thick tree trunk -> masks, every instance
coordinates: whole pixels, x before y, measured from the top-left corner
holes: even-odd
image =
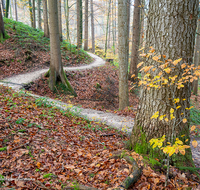
[[[55,89],[56,81],[57,83],[57,79],[59,76],[61,80],[64,85],[72,92],[74,96],[77,96],[76,92],[74,90],[71,86],[66,77],[65,72],[64,72],[62,63],[61,58],[60,44],[59,35],[58,16],[58,12],[57,1],[59,0],[52,0],[48,2],[49,6],[49,14],[50,32],[50,51],[51,55],[50,70],[50,75],[49,86],[52,91]]]
[[[58,2],[58,15],[59,27],[59,31],[60,41],[62,41],[62,21],[61,8],[61,0],[56,1]]]
[[[84,42],[84,50],[87,51],[88,49],[88,0],[85,0],[85,27]]]
[[[64,9],[65,13],[66,27],[66,31],[67,41],[70,41],[69,30],[69,7],[68,0],[64,0]]]
[[[49,32],[48,17],[47,2],[47,0],[43,0],[43,10],[44,24],[44,36],[48,38],[49,38]]]
[[[157,55],[161,55],[162,60],[172,59],[171,60],[183,59],[177,65],[169,74],[164,71],[161,73],[161,77],[167,78],[168,77],[177,75],[177,81],[180,80],[181,76],[184,71],[181,68],[181,64],[186,63],[191,64],[192,62],[195,38],[196,26],[196,22],[198,14],[198,0],[176,0],[178,1],[170,0],[151,0],[149,6],[149,14],[147,26],[146,43],[146,48],[153,46]],[[147,143],[152,138],[163,137],[161,136],[166,135],[167,141],[172,141],[177,137],[179,137],[184,134],[187,135],[182,138],[189,138],[189,124],[182,122],[183,118],[189,118],[189,110],[184,108],[190,108],[191,83],[186,83],[180,90],[174,83],[170,86],[162,84],[164,82],[160,82],[160,85],[165,85],[160,88],[148,88],[144,86],[141,86],[139,105],[131,137],[132,146],[135,147],[137,143],[141,144],[144,139]],[[146,58],[144,66],[154,65],[156,70],[150,70],[149,72],[151,80],[160,73],[160,65],[164,63],[154,61],[151,57]],[[150,119],[159,110],[159,116],[164,115],[170,120],[168,121],[158,118]],[[174,106],[174,113],[175,119],[170,119],[170,109]],[[180,101],[178,104],[174,105],[174,99],[178,97]],[[142,72],[142,79],[146,73]],[[178,109],[175,109],[178,105],[182,106]]]
[[[93,0],[90,1],[91,11],[91,26],[92,40],[92,53],[95,53],[95,40],[94,25],[94,17],[93,4]]]
[[[33,27],[33,13],[31,0],[29,0],[29,5],[30,17],[31,23],[31,27]]]
[[[37,14],[38,18],[38,27],[41,31],[42,28],[41,23],[41,0],[37,0],[37,4],[38,10],[37,9],[38,12],[38,16]]]
[[[135,79],[130,77],[134,74],[137,79],[138,75],[138,71],[137,67],[138,61],[138,53],[139,45],[140,29],[140,8],[141,0],[135,0],[134,8],[133,21],[133,25],[132,40],[132,44],[131,61],[130,65],[129,78],[131,78],[133,80]]]
[[[33,10],[32,8],[33,14],[33,28],[36,28],[36,20],[35,7],[35,0],[33,0],[32,2]]]
[[[194,61],[195,67],[198,67],[199,66],[200,56],[200,22],[198,19],[198,25],[196,39],[196,43],[194,57]],[[194,94],[197,95],[198,95],[198,80],[195,80],[194,83]]]
[[[1,5],[0,8],[0,42],[3,36],[4,39],[5,35],[4,26],[3,18],[2,14],[3,16],[3,11],[1,9]]]
[[[5,17],[8,18],[9,10],[9,8],[10,0],[6,0],[6,6]]]
[[[129,102],[128,93],[128,58],[127,54],[128,46],[127,27],[127,0],[118,0],[118,46],[119,66],[119,109],[121,109],[121,110],[128,106]]]
[[[82,0],[77,0],[77,48],[81,48],[82,46]]]
[[[2,5],[3,11],[2,9],[3,15],[4,16],[5,16],[6,8],[5,4],[5,0],[2,0]]]

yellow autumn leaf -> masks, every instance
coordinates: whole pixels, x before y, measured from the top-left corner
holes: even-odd
[[[174,109],[172,107],[170,110],[171,115],[173,112],[174,114]]]
[[[139,51],[140,51],[144,49],[144,47],[143,47],[138,50]]]
[[[183,120],[183,123],[186,123],[187,121],[187,119],[185,117]]]
[[[173,100],[176,102],[174,103],[177,103],[181,100],[178,98]]]
[[[185,142],[188,142],[188,139],[186,139]]]
[[[145,62],[141,62],[137,65],[137,69],[138,68]]]
[[[171,69],[169,68],[167,68],[163,70],[165,71],[165,72],[169,74],[171,71]]]
[[[135,74],[134,74],[130,77],[133,78],[135,77]]]
[[[168,118],[165,118],[165,121],[168,122],[169,121]]]
[[[153,60],[158,61],[159,57],[157,56],[152,57]]]
[[[173,114],[170,114],[170,116],[171,120],[175,118]]]
[[[186,63],[183,63],[181,66],[182,69],[186,67]]]
[[[179,59],[178,59],[174,61],[173,62],[173,63],[175,66],[183,59],[181,58]]]
[[[155,112],[155,113],[151,118],[151,119],[155,118],[158,118],[159,116],[159,111]]]
[[[176,109],[178,109],[182,106],[177,106]]]
[[[185,155],[185,149],[181,149],[180,152],[182,155]]]
[[[194,148],[196,148],[198,144],[199,143],[195,140],[191,142],[193,143],[192,144]]]
[[[193,125],[190,130],[191,132],[195,130],[196,128],[197,127]]]
[[[163,119],[165,115],[161,115],[159,118],[159,120],[163,120]]]

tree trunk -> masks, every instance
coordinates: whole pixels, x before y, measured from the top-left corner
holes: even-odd
[[[62,21],[61,8],[61,0],[56,1],[58,2],[58,15],[59,27],[59,31],[60,41],[62,41]]]
[[[47,4],[47,0],[43,0],[43,10],[44,24],[44,36],[48,38],[49,38],[49,32],[48,19],[48,15]]]
[[[144,16],[145,13],[144,8],[145,4],[145,0],[141,0],[141,6],[142,8],[140,10],[140,14],[141,12],[140,17],[140,42],[139,47],[142,48],[143,47],[144,35],[144,20],[145,14]]]
[[[58,12],[57,1],[59,0],[51,0],[48,2],[49,6],[49,14],[50,32],[50,51],[51,55],[50,70],[50,75],[49,86],[52,91],[56,88],[55,87],[58,77],[60,77],[61,80],[64,85],[72,92],[74,96],[77,96],[76,92],[74,90],[71,86],[66,77],[65,72],[64,72],[62,63],[61,58],[60,44],[59,35],[58,16]]]
[[[8,18],[9,10],[9,6],[10,0],[6,0],[6,6],[5,17]]]
[[[131,1],[129,0],[127,2],[127,30],[128,44],[127,57],[128,55],[128,65],[129,63],[129,46],[130,42],[129,44],[130,34],[130,11]]]
[[[177,75],[176,81],[179,81],[184,71],[181,67],[181,64],[186,63],[191,64],[192,62],[195,38],[196,26],[196,22],[198,14],[198,0],[176,0],[178,1],[170,0],[150,0],[149,8],[146,38],[146,48],[153,46],[157,55],[161,55],[163,61],[168,59],[175,60],[182,58],[182,59],[170,73],[163,71],[160,76],[162,77],[170,79],[170,77]],[[161,137],[166,134],[167,141],[173,143],[175,138],[178,137],[182,140],[189,137],[189,124],[182,122],[183,118],[189,118],[189,110],[184,108],[190,108],[191,83],[185,83],[183,87],[179,89],[175,83],[171,85],[164,85],[162,81],[160,81],[161,88],[148,88],[143,85],[141,87],[139,104],[135,121],[131,136],[131,141],[132,147],[136,147],[139,143],[140,146],[145,140],[148,143],[150,139]],[[144,66],[154,65],[155,67],[147,72],[150,74],[149,79],[152,79],[159,74],[161,69],[159,66],[164,63],[154,61],[151,56],[146,58]],[[158,117],[153,119],[150,118],[159,110],[159,116],[164,115],[169,121]],[[175,119],[170,118],[171,108],[173,107]],[[174,100],[175,98],[179,98],[179,103],[175,105]],[[142,79],[146,73],[142,70]],[[186,137],[179,137],[184,134]],[[176,108],[180,104],[180,109]],[[186,156],[191,156],[191,154],[186,154]]]
[[[84,43],[84,50],[87,51],[88,49],[88,0],[85,0],[85,28]]]
[[[36,20],[35,7],[35,0],[32,1],[33,6],[32,4],[33,8],[32,12],[33,10],[33,28],[36,28]]]
[[[69,7],[68,0],[64,0],[64,7],[65,15],[66,25],[66,29],[67,41],[70,41],[69,32]]]
[[[91,11],[91,26],[92,40],[92,53],[95,53],[95,41],[94,26],[94,19],[93,4],[93,0],[90,1]]]
[[[5,4],[5,0],[2,0],[2,6],[3,10],[2,13],[3,11],[3,16],[5,16],[6,9]]]
[[[113,0],[112,9],[112,28],[113,42],[112,46],[114,55],[115,55],[115,29],[116,31],[115,24],[115,19],[116,19],[114,14],[115,4],[115,0]]]
[[[5,33],[4,26],[3,18],[2,14],[3,16],[3,11],[1,9],[1,5],[0,8],[0,42],[3,36],[4,39],[5,37]]]
[[[82,0],[77,0],[77,47],[78,49],[82,47]]]
[[[198,19],[198,25],[197,29],[196,42],[194,57],[194,61],[195,67],[198,67],[199,66],[200,56],[200,22]],[[194,94],[197,95],[198,95],[198,80],[195,80],[194,83]]]
[[[135,79],[138,77],[138,71],[137,67],[138,63],[138,52],[139,46],[140,30],[140,8],[141,0],[135,0],[134,9],[133,20],[133,24],[132,41],[132,46],[131,59],[129,75],[129,79],[130,77],[134,82],[134,78],[131,78],[132,77],[130,76],[135,75],[136,78]]]
[[[16,0],[14,1],[15,5],[15,18],[17,22],[18,20],[18,15],[17,8],[17,4]]]
[[[31,0],[29,0],[29,5],[30,17],[31,23],[31,27],[33,27],[33,13]]]
[[[121,109],[121,110],[128,106],[129,102],[128,93],[128,58],[127,54],[128,46],[127,27],[127,0],[118,0],[118,46],[119,66],[119,109]]]
[[[38,13],[37,17],[38,15],[38,27],[41,31],[42,28],[41,23],[41,0],[37,0]]]
[[[106,30],[106,34],[105,47],[105,56],[106,58],[107,51],[108,37],[109,21],[110,12],[111,0],[109,0],[108,8],[107,19]]]

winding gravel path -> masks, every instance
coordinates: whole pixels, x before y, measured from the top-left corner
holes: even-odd
[[[102,111],[99,111],[91,109],[85,109],[75,106],[59,101],[49,98],[46,98],[47,101],[57,107],[66,110],[68,110],[74,114],[81,117],[106,124],[109,126],[125,131],[129,134],[130,134],[134,125],[134,119],[130,117],[124,117],[111,113],[106,113]],[[15,90],[19,90],[24,87],[21,85],[26,84],[31,82],[41,77],[42,74],[46,73],[49,69],[44,69],[40,70],[24,74],[18,75],[8,78],[5,79],[4,82],[0,82],[0,84],[11,87]],[[64,67],[64,70],[80,70],[91,69],[95,67],[99,67],[104,65],[105,61],[99,57],[93,54],[88,52],[89,55],[95,59],[90,65],[81,66],[77,67]],[[197,138],[198,143],[198,147],[194,149],[194,148],[191,149],[192,151],[194,162],[196,166],[196,167],[200,167],[200,139]],[[44,98],[41,96],[40,96],[28,93],[30,95],[37,98]]]

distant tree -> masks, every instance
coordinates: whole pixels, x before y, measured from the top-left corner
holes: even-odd
[[[34,25],[33,22],[34,24],[33,15],[33,11],[32,4],[31,0],[29,0],[29,9],[30,15],[31,27],[35,26]]]
[[[43,10],[44,24],[44,36],[48,38],[49,38],[49,32],[48,17],[47,4],[47,0],[43,0]]]
[[[0,42],[3,36],[4,39],[5,35],[4,27],[3,16],[3,11],[1,9],[1,5],[0,8]]]
[[[127,33],[128,35],[127,28],[128,28],[127,25],[127,1],[129,0],[118,0],[118,50],[119,70],[119,109],[123,109],[129,105],[128,88],[128,52],[127,54],[128,48],[128,38]]]
[[[4,17],[5,15],[6,8],[5,4],[5,0],[2,0],[2,5],[3,11],[2,9],[3,15]]]
[[[135,0],[134,7],[133,21],[132,42],[131,60],[130,66],[129,77],[130,78],[133,80],[134,80],[134,77],[131,78],[132,74],[133,76],[134,74],[136,79],[138,75],[137,63],[138,65],[138,52],[139,48],[140,30],[140,10],[141,0]]]
[[[33,28],[36,28],[36,17],[35,4],[35,0],[33,0],[32,2],[33,10],[32,8],[33,14]]]
[[[5,17],[8,18],[9,10],[9,8],[10,0],[6,0],[6,6]]]
[[[82,0],[77,0],[77,48],[81,48],[82,46]]]
[[[105,57],[106,57],[108,45],[108,34],[109,26],[109,22],[110,18],[109,20],[110,16],[111,2],[111,0],[109,0],[108,5],[107,19],[106,30],[106,34],[105,47]]]
[[[70,41],[69,30],[69,4],[68,0],[64,0],[64,9],[65,13],[66,27],[66,31],[67,41]]]
[[[68,81],[64,71],[61,59],[60,43],[59,36],[58,16],[58,13],[57,0],[51,0],[48,2],[49,6],[49,14],[50,34],[50,50],[51,56],[50,67],[50,71],[47,73],[50,75],[49,78],[49,86],[52,91],[55,89],[56,82],[57,82],[59,78],[62,82],[71,92],[74,96],[77,96],[76,92],[75,92]]]
[[[87,51],[88,49],[88,0],[85,0],[85,26],[84,41],[84,50]]]
[[[95,38],[94,23],[94,17],[93,4],[93,0],[90,1],[91,11],[91,26],[92,40],[92,53],[95,53]]]
[[[41,29],[42,29],[41,22],[41,0],[37,0],[37,9],[38,15],[37,13],[38,19],[38,28]]]
[[[58,15],[59,27],[59,31],[60,41],[64,40],[62,38],[62,20],[61,7],[61,0],[56,1],[58,2]]]

